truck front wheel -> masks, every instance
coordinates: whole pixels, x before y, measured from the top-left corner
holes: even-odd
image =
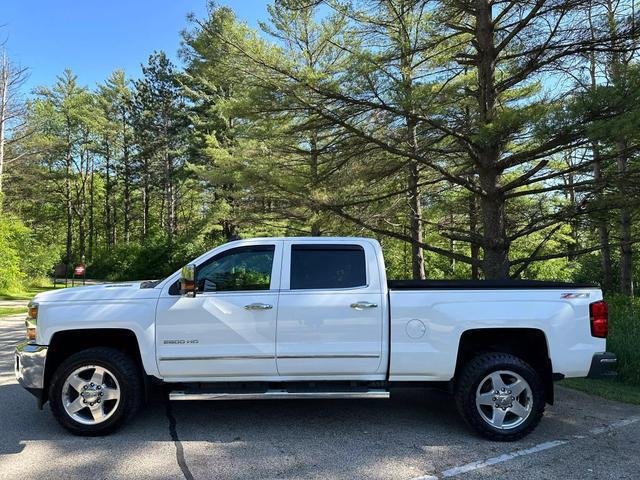
[[[52,413],[61,425],[74,434],[86,436],[104,435],[111,432],[136,413],[141,403],[143,392],[139,368],[131,358],[119,350],[106,347],[97,347],[81,351],[68,357],[56,370],[51,381],[49,395]]]
[[[513,441],[523,437],[535,429],[543,415],[545,404],[544,385],[540,376],[530,365],[514,355],[503,353],[487,353],[476,356],[465,365],[455,383],[455,393],[458,410],[469,425],[484,437],[500,441]]]

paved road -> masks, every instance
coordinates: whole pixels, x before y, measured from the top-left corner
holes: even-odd
[[[0,300],[0,308],[7,308],[24,307],[26,308],[28,304],[28,300]]]
[[[559,387],[556,406],[549,408],[539,429],[523,441],[507,444],[484,441],[468,431],[459,418],[449,396],[439,393],[401,392],[390,400],[219,402],[174,402],[169,406],[159,398],[146,408],[137,420],[112,436],[92,439],[73,437],[59,427],[47,409],[38,412],[32,397],[14,382],[12,371],[12,346],[21,336],[21,319],[19,315],[12,320],[0,319],[0,479],[108,479],[115,478],[150,479],[334,478],[415,479],[432,480],[436,478],[477,479],[640,479],[640,408],[603,400]]]

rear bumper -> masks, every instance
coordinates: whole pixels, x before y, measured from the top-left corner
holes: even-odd
[[[44,376],[47,351],[48,347],[24,342],[17,345],[15,351],[15,376],[19,383],[27,390],[38,398],[39,404],[42,403],[44,384]]]
[[[603,352],[594,354],[592,360],[589,372],[587,378],[597,379],[610,378],[614,377],[618,374],[613,369],[618,361],[615,354],[608,352]]]

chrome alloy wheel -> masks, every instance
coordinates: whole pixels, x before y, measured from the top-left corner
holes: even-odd
[[[528,383],[521,375],[509,370],[500,370],[487,375],[480,383],[476,392],[476,407],[482,419],[491,426],[501,430],[509,430],[521,425],[530,416],[533,405],[533,398],[531,388]]]
[[[94,365],[87,365],[74,370],[67,378],[62,389],[62,403],[66,412],[73,420],[86,425],[94,425],[104,422],[114,414],[120,402],[121,390],[116,377],[106,368]]]

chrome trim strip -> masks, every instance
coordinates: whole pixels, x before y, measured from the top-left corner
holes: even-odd
[[[380,358],[380,355],[376,354],[329,354],[307,355],[299,355],[293,354],[289,355],[285,354],[283,355],[277,355],[278,359],[337,359],[362,358]]]
[[[160,357],[159,360],[161,361],[206,360],[233,360],[256,359],[275,359],[277,356],[269,355],[237,355],[233,356],[229,355],[219,355],[217,356],[187,356],[165,357]],[[322,354],[320,355],[278,355],[277,358],[282,359],[338,359],[361,358],[380,358],[380,355],[376,354]]]
[[[375,398],[386,399],[390,397],[389,391],[383,390],[371,390],[360,392],[289,392],[285,390],[270,390],[265,392],[249,393],[201,393],[178,391],[170,392],[169,397],[170,400],[253,400],[276,399],[343,399],[366,398]]]
[[[216,356],[187,356],[165,357],[160,357],[159,360],[162,361],[167,361],[210,360],[233,360],[256,359],[275,359],[275,355],[220,355]]]

